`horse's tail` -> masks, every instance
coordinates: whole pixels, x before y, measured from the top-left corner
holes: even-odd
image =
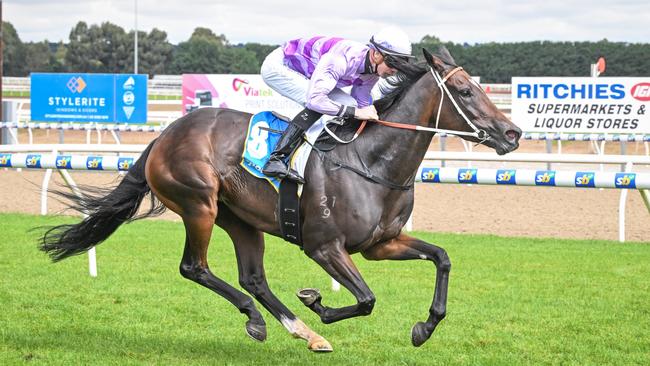
[[[82,195],[60,191],[54,192],[59,196],[66,198],[73,202],[68,207],[87,215],[80,223],[72,225],[60,225],[49,228],[41,239],[40,249],[49,254],[53,261],[59,261],[73,255],[81,254],[102,242],[106,239],[123,223],[146,217],[158,215],[164,212],[165,208],[155,197],[151,192],[145,177],[145,164],[155,140],[149,144],[140,157],[129,169],[127,174],[115,188],[95,188],[87,186],[81,188]],[[147,194],[151,194],[151,205],[148,211],[136,216],[141,203]]]

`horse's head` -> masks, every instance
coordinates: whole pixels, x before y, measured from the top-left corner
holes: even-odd
[[[437,75],[433,75],[439,85],[443,97],[441,109],[435,108],[429,124],[443,128],[457,131],[476,132],[480,137],[471,136],[460,136],[465,139],[476,142],[480,142],[496,150],[500,156],[518,148],[518,141],[521,135],[521,130],[502,113],[497,108],[488,97],[478,83],[473,80],[467,72],[457,66],[446,48],[441,48],[440,55],[433,55],[423,48],[423,52],[427,63]],[[436,95],[438,103],[441,97]]]

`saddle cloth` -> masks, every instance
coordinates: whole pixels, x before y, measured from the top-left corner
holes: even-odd
[[[278,192],[280,180],[267,176],[262,173],[262,168],[269,159],[270,155],[273,151],[282,133],[287,127],[289,123],[289,119],[269,111],[264,111],[253,115],[249,122],[248,130],[241,162],[240,163],[249,173],[256,177],[267,180]],[[290,163],[291,168],[295,170],[302,176],[304,176],[304,171],[313,145],[324,128],[325,120],[332,117],[324,116],[313,124],[306,133],[306,138],[309,143],[303,141],[292,157]]]

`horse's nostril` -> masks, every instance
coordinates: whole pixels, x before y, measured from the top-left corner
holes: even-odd
[[[512,130],[508,130],[505,134],[508,140],[512,142],[516,141],[519,139],[520,135],[517,131]]]

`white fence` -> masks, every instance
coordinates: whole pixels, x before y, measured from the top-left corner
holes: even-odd
[[[625,242],[625,206],[628,188],[638,189],[650,213],[650,203],[648,191],[650,187],[650,173],[615,172],[539,171],[524,169],[479,169],[430,167],[431,161],[425,161],[418,171],[417,180],[423,182],[467,184],[485,184],[608,188],[622,188],[619,206],[619,241]],[[47,191],[52,172],[55,168],[73,192],[78,196],[82,196],[68,170],[111,171],[126,171],[131,167],[137,156],[71,155],[63,154],[73,152],[129,153],[139,155],[144,149],[146,145],[0,145],[0,168],[46,169],[41,192],[41,214],[47,214]],[[627,170],[631,170],[633,162],[648,163],[629,156],[606,156],[607,162],[617,162],[626,161]],[[514,161],[545,161],[541,154],[512,154]],[[97,277],[96,251],[94,247],[88,251],[89,259],[89,272],[92,277]],[[427,157],[435,159],[444,158],[448,160],[460,159],[462,155],[444,156],[434,152]],[[499,157],[493,154],[482,154],[480,159],[497,158],[501,161],[506,161],[505,157]],[[584,161],[588,157],[593,159],[597,156],[587,155],[573,160]],[[340,286],[332,279],[333,290]],[[410,219],[406,230],[411,230],[412,223]],[[52,152],[47,154],[42,154],[38,152]]]
[[[155,75],[153,78],[148,80],[148,95],[180,96],[182,95],[182,79],[181,75]],[[3,90],[12,92],[29,93],[31,85],[30,78],[28,77],[3,77],[2,80]]]
[[[149,104],[178,104],[178,111],[155,111],[149,110],[147,113],[147,123],[153,123],[168,124],[181,117],[182,117],[181,106],[180,101],[150,101]],[[19,105],[15,122],[22,122],[26,123],[31,122],[31,110],[25,107],[24,108],[25,102],[19,102]]]
[[[168,125],[164,124],[158,126],[146,125],[132,125],[118,124],[96,123],[48,123],[42,122],[38,123],[34,122],[30,123],[24,122],[0,122],[0,128],[35,129],[68,130],[87,130],[108,131],[131,132],[160,132]],[[596,141],[619,142],[650,142],[650,135],[644,134],[588,134],[566,133],[559,133],[549,132],[545,133],[531,132],[524,132],[521,138],[525,140],[579,141]],[[447,137],[449,136],[441,132],[438,136]]]
[[[628,189],[638,189],[650,213],[650,203],[648,191],[650,187],[650,173],[633,172],[634,165],[650,165],[650,156],[598,155],[573,154],[569,155],[512,153],[508,155],[499,156],[493,153],[431,152],[426,154],[418,175],[419,179],[424,182],[475,184],[521,185],[589,188],[622,188],[619,206],[619,241],[625,241],[625,208]],[[77,152],[124,153],[139,154],[147,145],[79,145],[0,145],[0,168],[24,168],[47,169],[48,175],[53,168],[59,170],[69,184],[72,180],[66,172],[70,169],[97,170],[127,170],[133,163],[135,156],[79,156],[63,154]],[[562,163],[617,164],[625,164],[625,172],[561,171],[501,168],[502,169],[472,168],[431,168],[435,161],[453,161],[492,161],[497,162]],[[46,214],[47,184],[49,175],[43,181],[42,198],[42,213]],[[39,152],[51,152],[43,155]]]
[[[151,132],[160,133],[168,124],[162,124],[157,126],[147,125],[138,125],[90,123],[42,123],[4,122],[0,122],[0,129],[6,128],[14,143],[19,144],[18,134],[17,129],[26,129],[28,134],[28,139],[27,144],[33,144],[33,130],[37,129],[67,131],[86,131],[86,144],[90,144],[93,131],[97,133],[97,143],[102,144],[101,132],[110,132],[115,142],[121,144],[119,133],[124,132]]]
[[[650,189],[650,173],[620,172],[547,170],[514,169],[474,168],[440,167],[425,163],[419,169],[415,181],[427,183],[473,184],[490,185],[506,185],[579,188],[613,188],[646,190]]]
[[[602,155],[580,154],[558,154],[536,153],[511,153],[504,155],[497,155],[496,153],[478,152],[458,152],[436,151],[428,151],[425,155],[424,160],[435,160],[448,161],[452,160],[461,161],[482,161],[505,162],[555,163],[590,164],[625,164],[629,163],[636,164],[650,165],[650,156],[640,155]]]

